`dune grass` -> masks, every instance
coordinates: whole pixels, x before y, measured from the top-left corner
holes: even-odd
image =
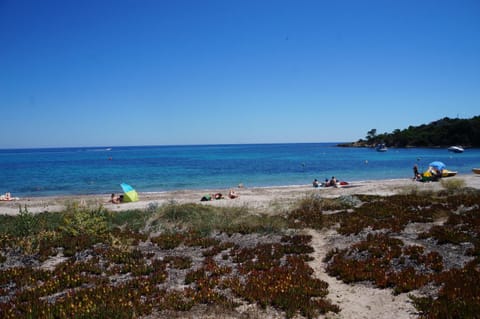
[[[457,192],[463,190],[465,187],[466,183],[463,179],[455,178],[451,178],[445,179],[445,178],[441,180],[441,184],[444,189],[450,192]]]

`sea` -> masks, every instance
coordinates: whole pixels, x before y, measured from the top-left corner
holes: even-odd
[[[311,184],[315,178],[321,181],[335,176],[339,180],[354,182],[370,180],[411,178],[413,174],[412,166],[416,163],[423,172],[431,161],[442,161],[448,169],[463,174],[471,174],[472,167],[480,167],[480,149],[466,149],[464,153],[452,153],[443,148],[392,148],[385,152],[378,152],[370,148],[337,147],[338,143],[290,143],[284,144],[187,145],[183,146],[140,146],[104,147],[49,148],[37,149],[0,149],[0,194],[10,192],[12,196],[22,197],[65,195],[106,194],[121,192],[120,183],[127,183],[140,192],[160,192],[176,190],[215,189],[224,190],[242,185],[246,187],[258,187],[304,185]]]

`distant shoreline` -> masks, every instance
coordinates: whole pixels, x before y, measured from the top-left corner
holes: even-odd
[[[444,148],[446,149],[453,145],[445,145],[437,146],[439,145],[425,146],[417,146],[409,145],[402,147],[385,145],[389,148],[396,149],[413,149],[417,148],[434,149],[440,149]],[[347,143],[340,143],[335,145],[338,147],[343,147],[362,148],[375,148],[375,145],[371,144],[366,144],[355,142],[349,142]],[[479,147],[464,147],[462,146],[465,150],[470,149],[480,149]]]

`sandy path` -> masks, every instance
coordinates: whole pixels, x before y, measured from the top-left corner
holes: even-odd
[[[391,289],[379,289],[368,287],[362,284],[348,285],[328,275],[325,270],[325,263],[322,261],[326,254],[332,247],[328,243],[330,242],[329,238],[335,235],[335,230],[322,230],[321,232],[314,230],[309,230],[312,240],[311,244],[315,252],[311,255],[315,260],[309,264],[314,270],[317,277],[329,284],[329,293],[328,298],[342,309],[339,314],[328,314],[327,318],[358,319],[383,318],[387,319],[394,318],[399,319],[416,318],[415,313],[415,309],[409,301],[408,294],[404,293],[394,297]]]

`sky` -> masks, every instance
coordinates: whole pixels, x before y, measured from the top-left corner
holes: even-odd
[[[380,133],[427,123],[446,117],[470,118],[480,114],[480,0],[311,0],[130,0],[0,0],[0,148],[262,143],[339,142],[355,141],[366,136],[373,127]]]

